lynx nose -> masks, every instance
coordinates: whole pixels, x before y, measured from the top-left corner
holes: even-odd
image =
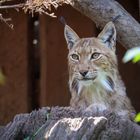
[[[84,77],[87,75],[88,71],[80,71],[80,74]]]

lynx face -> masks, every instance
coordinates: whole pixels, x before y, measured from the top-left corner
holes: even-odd
[[[69,64],[69,68],[70,78],[69,76],[70,82],[69,80],[70,88],[71,90],[75,90],[79,95],[84,86],[98,86],[98,88],[104,88],[108,92],[113,92],[114,90],[114,81],[113,79],[115,75],[115,70],[117,66],[117,62],[115,52],[116,31],[114,26],[112,22],[109,22],[105,27],[103,31],[99,34],[97,38],[91,37],[93,38],[79,38],[77,34],[68,26],[66,24],[65,31],[65,37],[68,44],[69,51],[68,60]]]

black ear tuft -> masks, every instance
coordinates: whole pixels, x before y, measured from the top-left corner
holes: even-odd
[[[68,44],[68,48],[71,49],[76,41],[80,38],[79,37],[68,25],[65,25],[64,33],[67,44]]]
[[[106,46],[112,49],[115,49],[116,41],[116,30],[114,25],[113,22],[109,22],[104,28],[100,34],[99,33],[98,38],[104,43],[105,43]]]

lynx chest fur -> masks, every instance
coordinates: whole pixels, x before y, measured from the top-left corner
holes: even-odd
[[[134,111],[133,107],[131,105],[130,101],[126,95],[125,88],[118,71],[117,60],[115,52],[116,38],[116,30],[114,24],[110,21],[104,28],[102,32],[98,36],[97,38],[93,37],[89,38],[81,38],[67,25],[65,25],[65,29],[64,33],[67,43],[69,51],[68,57],[69,75],[69,86],[71,94],[71,98],[70,105],[75,108],[79,108],[84,109],[91,108],[96,111],[100,111],[109,110],[114,112],[120,115],[129,117]]]

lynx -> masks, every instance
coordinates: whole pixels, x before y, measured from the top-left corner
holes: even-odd
[[[81,38],[67,25],[65,25],[64,34],[67,44],[69,51],[68,57],[69,75],[69,85],[71,96],[70,105],[75,108],[87,109],[91,108],[96,111],[100,111],[109,110],[121,116],[126,116],[130,118],[135,112],[131,104],[129,99],[126,94],[125,86],[119,74],[116,53],[115,55],[116,37],[116,31],[115,26],[113,22],[109,22],[97,37],[97,38],[93,37],[89,38]]]

